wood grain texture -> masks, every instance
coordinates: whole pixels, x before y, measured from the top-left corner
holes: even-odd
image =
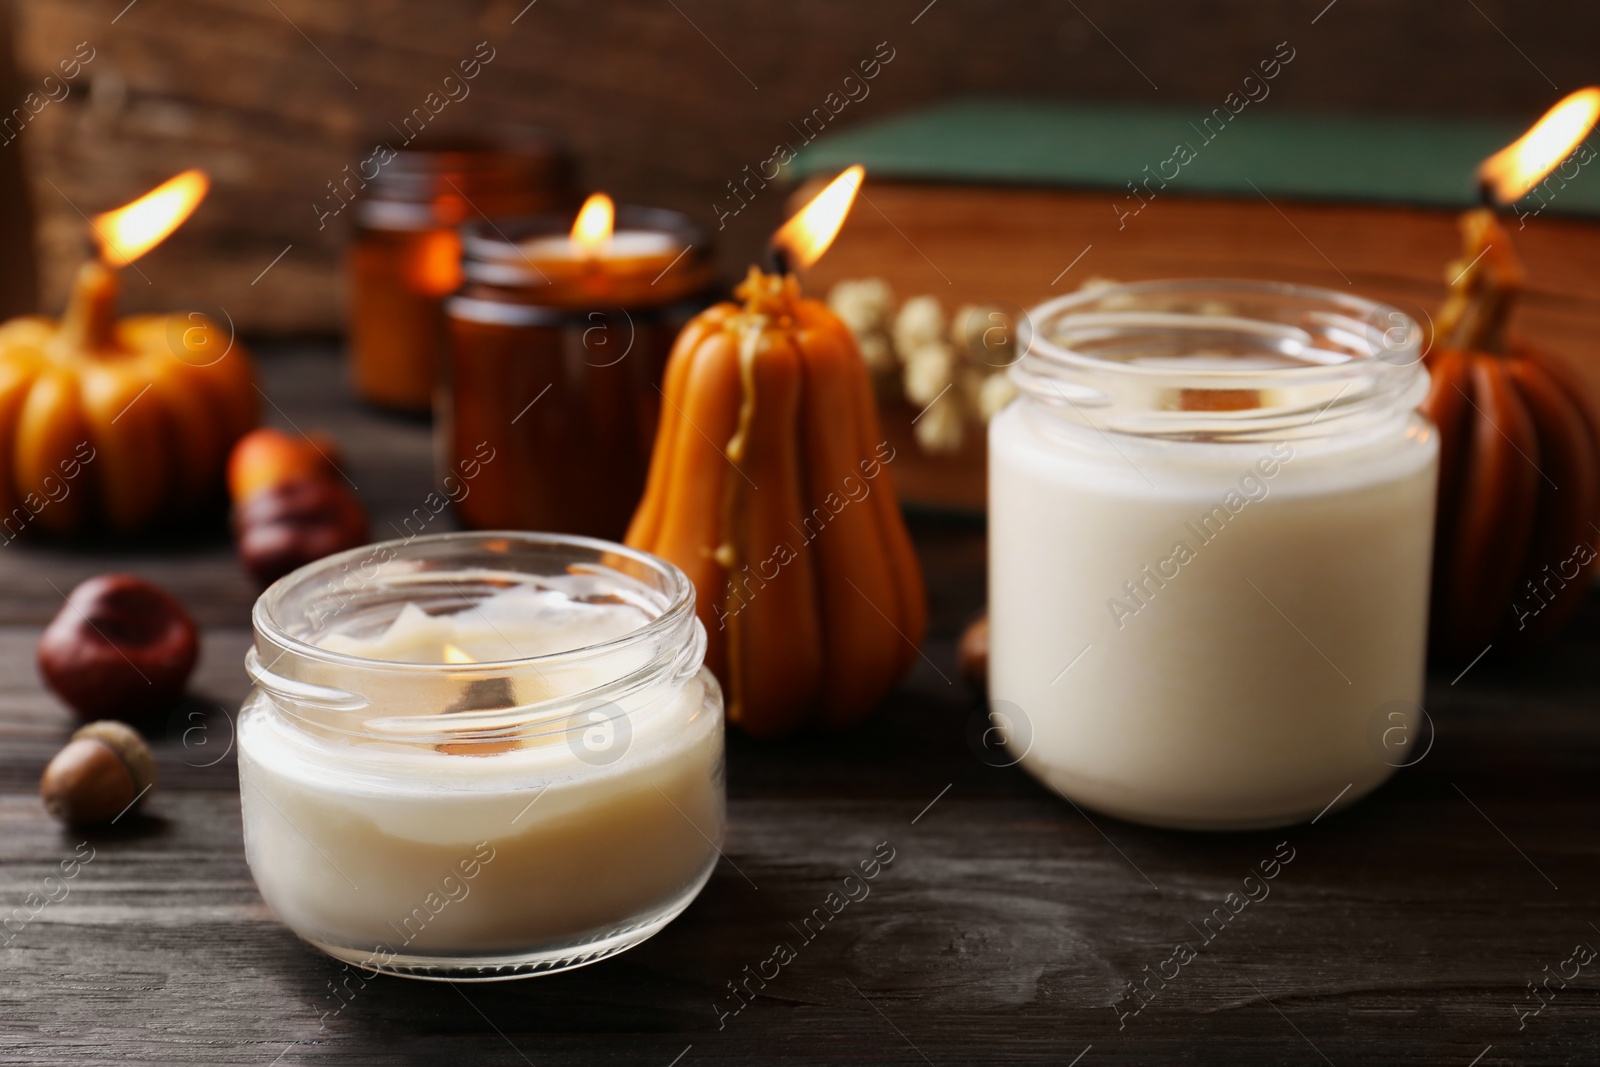
[[[1472,1063],[1555,1064],[1587,1061],[1600,1020],[1600,976],[1588,968],[1520,1031],[1513,1006],[1581,940],[1600,945],[1593,904],[1600,892],[1599,610],[1592,602],[1569,637],[1538,658],[1512,665],[1491,652],[1459,681],[1432,679],[1427,704],[1439,734],[1427,757],[1354,809],[1278,833],[1210,835],[1153,831],[1073,809],[1014,769],[985,766],[968,742],[985,721],[955,685],[954,638],[983,598],[984,542],[977,525],[920,523],[913,528],[930,582],[934,623],[926,657],[876,720],[850,735],[766,745],[731,739],[728,857],[694,906],[656,938],[617,959],[564,975],[488,986],[373,979],[342,1001],[328,987],[344,973],[273,922],[243,861],[234,762],[223,754],[246,682],[241,667],[251,593],[222,542],[172,555],[123,555],[115,565],[159,578],[206,620],[206,649],[189,705],[155,745],[162,782],[145,818],[87,841],[95,853],[60,898],[0,945],[0,1064],[543,1064],[850,1063],[1112,1063]],[[19,906],[84,840],[45,817],[32,791],[38,772],[71,723],[33,678],[32,640],[73,580],[107,566],[108,558],[15,546],[0,551],[5,617],[0,634],[0,917]],[[329,350],[267,351],[261,364],[284,421],[335,429],[380,528],[428,490],[426,430],[363,412],[346,400]],[[1115,1004],[1126,983],[1159,964],[1283,840],[1296,851],[1265,899],[1246,908],[1157,999],[1120,1029]],[[880,841],[897,853],[870,889],[806,943],[792,929]],[[783,940],[798,956],[736,1015],[727,992]]]
[[[33,246],[34,218],[27,170],[20,152],[0,146],[0,246],[8,250],[0,262],[0,318],[32,313],[39,300],[36,253]],[[11,3],[7,0],[0,8],[0,100],[22,100],[34,87],[19,76]],[[12,137],[12,133],[5,133],[1,140]]]
[[[747,164],[754,168],[883,41],[895,52],[863,100],[849,105],[829,126],[838,128],[959,94],[1023,95],[1190,104],[1207,113],[1282,39],[1297,48],[1295,66],[1274,84],[1273,108],[1533,116],[1563,92],[1600,79],[1594,49],[1600,9],[1578,2],[1437,4],[1422,0],[1341,0],[1331,7],[1302,0],[1231,0],[1195,6],[903,0],[865,5],[849,0],[815,0],[802,6],[742,4],[734,0],[632,0],[602,5],[579,0],[469,0],[433,5],[414,0],[364,0],[332,5],[311,0],[182,0],[126,6],[126,0],[17,0],[18,48],[25,84],[87,40],[97,53],[69,97],[44,109],[12,147],[29,155],[40,218],[45,307],[55,310],[83,246],[83,217],[136,196],[184,166],[204,166],[216,180],[210,203],[141,267],[151,284],[130,286],[129,303],[148,308],[225,308],[244,327],[282,331],[336,329],[343,301],[339,259],[348,211],[320,230],[314,208],[346,165],[353,166],[484,40],[497,52],[464,99],[443,109],[431,127],[446,132],[489,123],[532,123],[554,129],[579,151],[588,183],[630,200],[687,210],[717,231],[716,205]],[[770,187],[716,233],[729,274],[741,273],[782,216],[782,192]],[[291,244],[293,248],[257,283],[257,275]]]

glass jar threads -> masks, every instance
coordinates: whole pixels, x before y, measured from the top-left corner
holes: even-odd
[[[694,587],[676,567],[619,545],[578,538],[503,533],[434,535],[368,546],[324,559],[282,579],[263,594],[254,610],[255,643],[245,663],[256,687],[244,703],[237,735],[246,855],[262,896],[286,925],[320,950],[365,969],[422,977],[489,980],[563,970],[620,952],[651,936],[687,906],[711,874],[724,824],[722,693],[702,664],[706,635],[694,612]]]
[[[1403,763],[1394,733],[1419,741],[1438,432],[1413,410],[1426,388],[1419,327],[1396,310],[1339,293],[1266,282],[1143,282],[1074,294],[1033,310],[1031,345],[1012,373],[1022,395],[990,428],[991,694],[1020,764],[1063,796],[1120,817],[1171,827],[1225,829],[1286,825],[1358,799]]]

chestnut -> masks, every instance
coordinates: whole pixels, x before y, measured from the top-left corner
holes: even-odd
[[[986,611],[972,622],[961,634],[958,647],[958,659],[961,673],[966,684],[976,696],[985,696],[987,688],[989,661],[989,617]]]
[[[72,825],[91,825],[111,822],[144,797],[156,781],[155,764],[146,743],[134,729],[118,721],[97,721],[76,730],[68,744],[51,759],[40,780],[40,796],[49,813]]]
[[[260,489],[238,504],[235,515],[237,550],[244,567],[264,586],[306,564],[336,552],[364,545],[368,540],[368,518],[358,498],[345,484],[328,478],[301,478]]]
[[[77,586],[40,637],[36,651],[38,670],[46,684],[83,719],[114,718],[133,721],[167,709],[180,698],[198,657],[199,639],[196,625],[181,604],[161,588],[133,575],[111,574],[92,578]]]
[[[326,434],[315,432],[303,437],[272,428],[259,428],[248,433],[235,444],[228,461],[227,480],[231,499],[237,504],[265,488],[302,478],[337,477],[340,452],[336,441]]]

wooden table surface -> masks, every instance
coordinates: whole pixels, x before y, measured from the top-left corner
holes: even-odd
[[[727,857],[691,908],[656,938],[618,958],[571,973],[516,982],[455,985],[377,977],[337,997],[329,984],[343,972],[276,923],[256,892],[243,857],[230,719],[248,688],[241,664],[254,592],[223,541],[121,556],[15,545],[0,549],[0,896],[0,944],[0,1063],[471,1064],[925,1063],[1514,1064],[1594,1063],[1600,1055],[1600,958],[1578,969],[1574,946],[1600,946],[1600,616],[1594,600],[1560,645],[1520,664],[1491,652],[1454,683],[1455,670],[1431,679],[1427,707],[1438,733],[1427,755],[1355,808],[1280,832],[1208,835],[1155,831],[1073,809],[1015,769],[981,759],[983,718],[955,681],[954,636],[982,602],[984,544],[979,526],[924,519],[913,528],[930,580],[934,619],[925,659],[875,722],[846,737],[763,744],[731,739]],[[38,773],[72,728],[70,718],[35,679],[34,639],[76,581],[111,568],[137,571],[171,588],[205,625],[196,694],[155,745],[163,783],[144,817],[86,839],[46,817],[35,794]],[[426,428],[366,413],[350,402],[331,346],[280,346],[260,355],[276,424],[337,431],[377,529],[419,505],[432,486]],[[884,841],[896,859],[809,943],[793,928]],[[1194,929],[1273,854],[1293,856],[1269,887],[1207,942]],[[1181,940],[1199,951],[1135,1016],[1125,985],[1161,968]],[[742,1010],[729,993],[783,941],[796,955]],[[45,882],[64,858],[94,854],[68,882]]]

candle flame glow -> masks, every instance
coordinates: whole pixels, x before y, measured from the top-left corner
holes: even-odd
[[[129,204],[96,216],[90,224],[100,246],[102,262],[111,267],[126,266],[161,242],[189,217],[209,190],[209,180],[204,171],[191,169],[177,175]]]
[[[864,177],[864,168],[860,165],[853,165],[840,174],[809,203],[784,224],[773,237],[773,244],[788,255],[791,265],[798,268],[806,268],[815,263],[834,241],[848,214]]]
[[[613,234],[615,210],[612,199],[604,193],[593,193],[587,198],[578,214],[570,235],[572,242],[584,252],[592,254],[599,253],[610,240]]]
[[[1600,88],[1590,87],[1574,92],[1556,104],[1518,139],[1483,162],[1477,174],[1486,191],[1499,203],[1508,204],[1520,199],[1575,150],[1600,118]]]
[[[443,647],[444,662],[452,664],[464,664],[477,662],[473,657],[454,644],[446,642]]]

